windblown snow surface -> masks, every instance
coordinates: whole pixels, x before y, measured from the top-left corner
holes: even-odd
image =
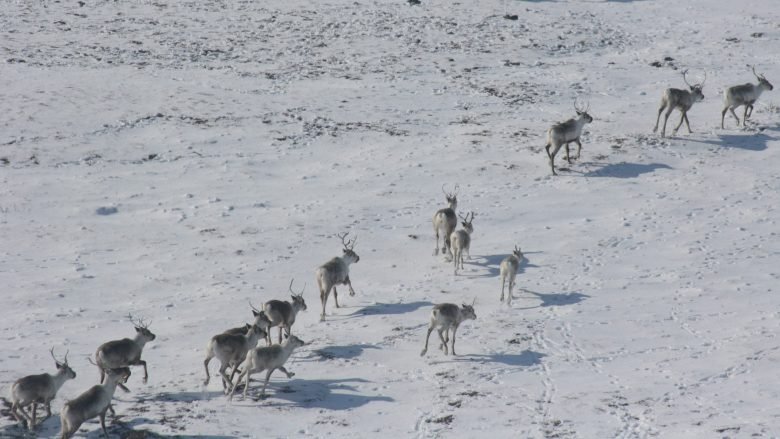
[[[779,437],[780,431],[778,236],[780,117],[778,90],[763,93],[745,130],[730,115],[720,129],[722,89],[754,80],[750,65],[780,86],[780,10],[775,0],[515,1],[423,1],[419,6],[399,0],[5,1],[0,14],[0,304],[0,385],[3,396],[20,376],[55,371],[48,351],[67,352],[78,377],[64,384],[37,436],[55,437],[62,405],[98,381],[98,370],[87,361],[101,342],[134,335],[128,314],[148,319],[158,338],[143,350],[151,379],[143,385],[138,366],[114,404],[119,416],[108,424],[112,437],[252,438],[256,437],[629,438]],[[307,343],[287,363],[296,376],[272,375],[268,399],[258,398],[263,373],[253,378],[248,399],[225,400],[218,377],[203,387],[205,347],[211,336],[252,319],[249,304],[287,298],[291,278],[308,303],[292,330]],[[441,186],[459,184],[459,213],[476,212],[470,258],[460,275],[434,249],[432,213],[445,206]],[[663,89],[684,86],[681,71],[688,68],[690,82],[707,77],[703,100],[688,114],[694,132],[663,138],[651,132]],[[327,321],[321,322],[314,268],[342,252],[338,232],[356,233],[359,262],[350,267],[355,297],[342,287],[339,310],[329,300]],[[547,127],[572,116],[576,96],[588,101],[595,120],[584,130],[582,158],[568,166],[558,154],[559,177],[551,177],[544,146]],[[460,326],[456,356],[443,356],[434,332],[428,355],[419,357],[433,303],[475,301],[477,318]],[[525,252],[512,307],[500,303],[498,265],[516,244]],[[5,405],[0,423],[1,437],[23,437]],[[102,437],[96,419],[82,425],[81,437]],[[668,135],[680,118],[676,111],[669,120]]]

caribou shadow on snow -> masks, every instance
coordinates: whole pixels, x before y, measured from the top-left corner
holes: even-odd
[[[470,354],[460,355],[453,358],[453,361],[458,362],[463,362],[467,361],[474,362],[487,362],[498,363],[510,366],[517,366],[528,367],[540,364],[542,359],[546,354],[541,353],[529,350],[526,350],[518,354],[512,354],[508,353],[500,354]]]
[[[601,177],[624,178],[636,178],[643,174],[654,172],[659,169],[672,169],[670,166],[658,163],[644,164],[622,162],[620,163],[606,164],[597,169],[589,171],[582,175],[586,177]]]
[[[513,296],[514,299],[524,299],[523,294],[529,294],[541,299],[542,303],[539,305],[534,307],[520,308],[523,309],[530,309],[538,307],[559,306],[575,305],[590,297],[589,295],[575,292],[571,293],[562,293],[556,294],[552,293],[548,294],[535,292],[524,289],[519,289],[516,295]]]
[[[285,383],[278,382],[274,383],[273,378],[268,387],[277,390],[268,397],[270,401],[267,405],[281,407],[290,406],[310,408],[319,408],[333,410],[348,410],[363,406],[372,402],[395,402],[393,398],[382,396],[367,396],[356,393],[355,385],[349,383],[370,383],[370,381],[359,378],[316,380],[293,379]],[[254,399],[259,393],[259,387],[248,389]],[[276,402],[281,399],[289,402]]]
[[[510,254],[498,254],[494,255],[475,256],[475,258],[465,263],[469,265],[474,265],[486,268],[489,272],[475,275],[463,275],[463,277],[474,278],[479,278],[496,277],[500,276],[500,263]],[[524,257],[520,262],[518,269],[518,275],[524,273],[526,267],[535,268],[539,266],[528,263],[528,258]],[[523,252],[524,255],[538,253],[542,253],[540,252]]]
[[[777,140],[777,138],[768,136],[762,133],[760,133],[753,135],[734,135],[730,134],[726,135],[718,135],[718,140],[697,140],[701,143],[713,145],[726,148],[735,148],[753,151],[762,151],[767,149],[767,143],[770,141]]]
[[[403,314],[413,312],[421,308],[432,306],[433,303],[426,301],[414,301],[416,302],[400,303],[378,303],[367,306],[350,314],[350,316],[377,315],[390,315]]]
[[[352,359],[361,356],[364,350],[369,349],[380,349],[377,346],[369,344],[352,344],[354,345],[334,346],[329,346],[325,348],[314,351],[315,354],[319,356],[318,361],[334,359]]]

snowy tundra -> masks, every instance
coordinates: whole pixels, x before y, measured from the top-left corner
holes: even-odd
[[[148,384],[131,377],[131,391],[113,396],[118,419],[107,418],[109,435],[204,438],[307,437],[470,438],[731,438],[779,436],[777,363],[780,359],[779,230],[780,93],[764,90],[745,128],[731,121],[720,129],[723,90],[755,80],[750,66],[776,85],[780,79],[780,11],[775,0],[470,1],[338,0],[70,1],[4,1],[0,22],[0,298],[0,392],[6,396],[17,378],[51,371],[50,348],[66,353],[77,375],[52,400],[54,415],[37,428],[40,437],[55,437],[63,404],[98,382],[88,358],[102,342],[128,337],[128,313],[152,321],[156,338],[142,353],[151,370]],[[218,379],[203,387],[203,347],[215,333],[249,321],[247,304],[288,299],[288,281],[309,285],[303,298],[316,305],[315,269],[339,251],[337,233],[359,235],[360,263],[349,268],[357,293],[320,322],[318,306],[297,315],[294,334],[307,342],[285,363],[296,375],[273,374],[264,400],[255,381],[246,398],[227,402]],[[443,206],[441,187],[458,185],[458,212],[476,212],[479,228],[462,271],[453,276],[451,263],[431,254],[431,214]],[[664,138],[652,132],[662,91],[683,86],[681,70],[707,74],[706,98],[689,109],[695,132]],[[460,326],[456,356],[419,355],[434,304],[473,302],[478,319]],[[547,128],[571,117],[574,98],[590,102],[594,121],[582,130],[583,155],[570,164],[560,160],[552,177],[544,147]],[[524,249],[511,307],[497,300],[500,263],[516,244]],[[24,432],[6,409],[0,421],[0,437],[17,437]],[[99,423],[85,422],[76,437],[100,437]]]

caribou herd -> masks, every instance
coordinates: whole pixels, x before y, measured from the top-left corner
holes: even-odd
[[[291,333],[298,313],[307,309],[303,294],[305,286],[298,294],[292,289],[293,280],[289,287],[291,301],[268,300],[260,310],[250,304],[255,322],[226,330],[210,338],[207,344],[204,366],[206,375],[203,385],[207,386],[210,381],[209,362],[216,357],[220,363],[219,372],[224,393],[231,399],[243,379],[243,397],[247,397],[250,374],[265,371],[265,379],[261,391],[263,397],[273,371],[278,369],[290,377],[294,376],[284,365],[295,349],[305,345],[304,341]],[[61,410],[61,439],[72,437],[86,420],[97,417],[106,436],[105,417],[108,411],[114,412],[111,403],[116,387],[128,391],[125,385],[131,373],[129,366],[144,366],[144,384],[148,378],[147,364],[141,357],[145,345],[156,339],[147,322],[129,316],[136,332],[134,337],[105,342],[98,347],[91,362],[98,368],[100,382],[78,396],[65,402]],[[69,364],[66,353],[62,361],[57,359],[52,348],[51,354],[55,361],[56,373],[25,376],[14,382],[10,389],[11,413],[22,424],[33,430],[51,415],[51,402],[65,382],[77,376]],[[464,258],[470,254],[475,214],[472,210],[464,216],[457,214],[459,185],[450,192],[441,187],[448,206],[435,211],[432,221],[436,241],[434,255],[442,254],[453,263],[455,276],[464,266]],[[347,285],[351,297],[355,295],[350,278],[349,266],[361,260],[354,250],[357,238],[348,239],[345,233],[337,235],[343,247],[341,256],[334,257],[315,269],[315,278],[319,291],[322,308],[319,320],[325,320],[327,301],[332,291],[335,307],[339,308],[337,285]],[[440,349],[446,354],[455,355],[455,340],[458,326],[466,320],[476,320],[474,301],[470,304],[441,303],[433,307],[421,356],[426,354],[431,333],[436,329],[441,342]],[[553,160],[561,147],[566,146],[566,161],[571,163],[569,144],[574,141],[578,147],[575,159],[580,158],[582,129],[593,120],[588,106],[575,99],[574,108],[577,116],[548,128],[545,148],[552,174],[557,175]],[[692,133],[687,115],[693,104],[704,99],[703,88],[706,77],[699,83],[689,84],[686,70],[681,73],[688,90],[669,88],[663,92],[653,133],[658,130],[661,114],[665,112],[661,136],[665,137],[668,118],[675,108],[681,113],[680,121],[671,133],[676,134],[683,122]],[[728,110],[740,124],[735,108],[745,106],[741,124],[744,128],[761,93],[774,89],[772,84],[752,67],[758,82],[729,87],[724,91],[721,127],[725,126],[725,115]],[[501,301],[511,304],[515,279],[524,256],[519,247],[515,246],[514,251],[500,263]],[[46,416],[43,420],[36,419],[38,404],[44,405]],[[272,344],[271,327],[278,327],[278,344]],[[265,340],[266,346],[256,347],[260,339]],[[462,227],[457,230],[458,218]]]

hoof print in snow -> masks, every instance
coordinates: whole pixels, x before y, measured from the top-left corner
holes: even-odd
[[[519,18],[517,14],[505,14],[503,18],[510,20],[518,20],[518,18]]]
[[[105,216],[112,215],[118,213],[118,209],[115,207],[100,207],[94,212],[98,215]]]

